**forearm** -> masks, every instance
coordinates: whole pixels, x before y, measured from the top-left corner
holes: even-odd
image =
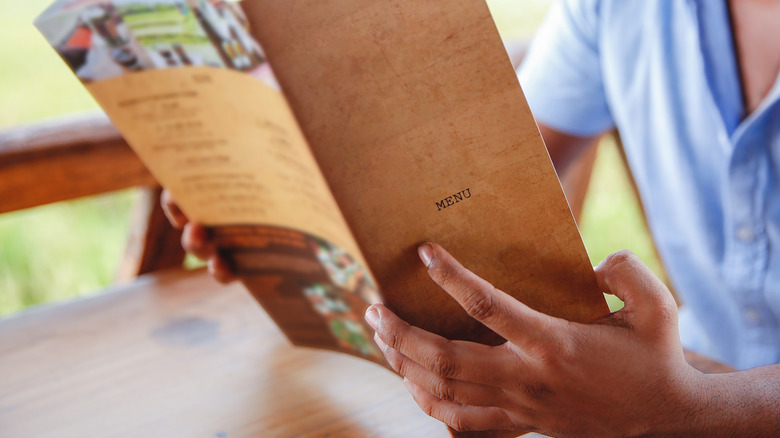
[[[740,372],[708,375],[709,387],[702,417],[703,423],[709,431],[705,436],[740,437],[777,437],[780,433],[780,364]]]
[[[544,141],[551,159],[554,165],[560,179],[564,178],[568,171],[572,169],[579,158],[592,146],[598,141],[599,136],[589,137],[577,137],[558,131],[543,124],[539,124],[539,129]]]
[[[681,405],[677,416],[672,419],[659,419],[657,433],[650,433],[654,436],[719,437],[780,437],[780,365],[773,365],[739,372],[702,375],[700,389]]]

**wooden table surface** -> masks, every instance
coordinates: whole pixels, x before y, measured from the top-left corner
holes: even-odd
[[[377,365],[335,353],[292,347],[253,299],[238,284],[221,288],[202,271],[189,273],[177,271],[141,277],[133,284],[79,301],[37,309],[0,321],[0,437],[24,438],[65,437],[199,437],[218,438],[261,437],[449,437],[443,424],[424,415],[405,391],[398,377]]]

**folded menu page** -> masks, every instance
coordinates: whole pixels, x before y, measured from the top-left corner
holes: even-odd
[[[82,81],[159,182],[171,192],[189,219],[205,224],[247,288],[294,344],[343,351],[387,366],[361,316],[370,303],[382,302],[410,323],[450,338],[497,344],[503,339],[470,317],[429,278],[415,251],[425,241],[438,241],[471,270],[536,310],[574,321],[590,322],[609,313],[563,192],[489,12],[483,0],[287,0],[246,0],[240,3],[210,0],[59,0],[38,18],[38,28]]]

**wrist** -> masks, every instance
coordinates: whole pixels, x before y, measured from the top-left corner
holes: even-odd
[[[647,436],[675,436],[715,438],[723,437],[776,436],[772,434],[780,431],[780,415],[778,415],[778,396],[780,387],[775,377],[774,384],[767,384],[767,370],[756,369],[748,371],[717,374],[705,374],[691,368],[692,372],[687,385],[688,390],[677,393],[676,403],[669,403],[668,420],[655,421],[655,429]]]
[[[704,431],[709,429],[708,419],[705,414],[711,407],[708,401],[713,397],[717,397],[717,383],[712,381],[709,376],[689,366],[687,366],[679,372],[670,374],[662,388],[658,388],[655,392],[657,396],[649,401],[647,406],[643,407],[645,416],[639,425],[629,436],[636,437],[670,437],[683,436],[687,437],[704,436],[710,437]]]

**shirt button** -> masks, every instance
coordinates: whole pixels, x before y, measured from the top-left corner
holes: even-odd
[[[746,321],[753,324],[756,324],[760,322],[762,318],[760,313],[755,307],[749,307],[744,310],[743,315]]]
[[[754,240],[755,236],[753,231],[750,227],[746,226],[742,226],[737,229],[736,233],[736,237],[740,240],[744,242],[749,242]]]

